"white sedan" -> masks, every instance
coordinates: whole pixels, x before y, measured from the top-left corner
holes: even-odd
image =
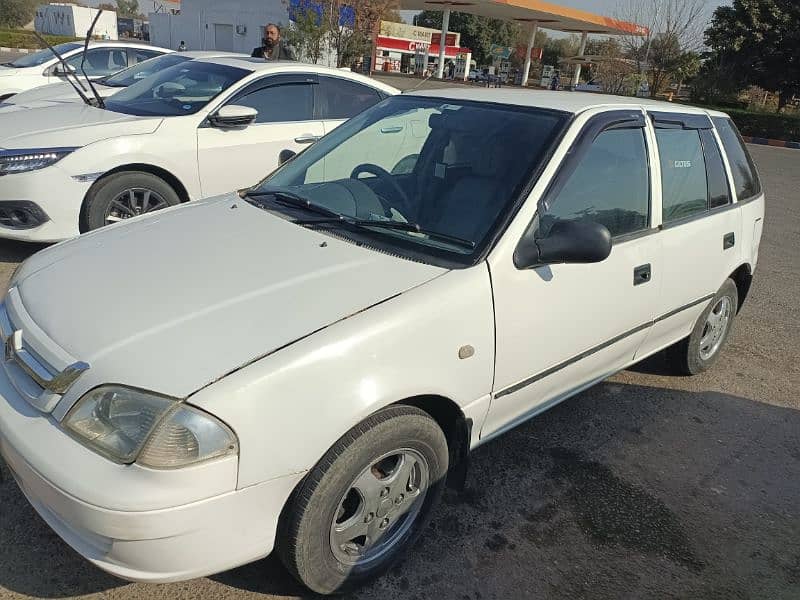
[[[170,67],[186,61],[201,58],[212,58],[228,56],[234,57],[244,55],[218,51],[193,51],[189,52],[177,52],[161,55],[136,64],[113,74],[93,81],[95,90],[101,98],[106,98],[143,79]],[[0,102],[0,113],[41,107],[68,102],[74,103],[83,101],[73,85],[64,79],[56,83],[52,83],[16,94]],[[82,91],[94,103],[94,97],[90,88],[81,77]]]
[[[308,146],[352,116],[394,94],[398,90],[352,72],[293,62],[268,62],[262,59],[228,57],[198,59],[177,64],[130,86],[107,99],[102,107],[71,103],[0,114],[0,237],[37,242],[59,241],[136,215],[253,185],[278,165],[282,150],[296,152]]]
[[[675,368],[685,374],[701,373],[717,362],[756,269],[765,202],[757,173],[730,119],[720,112],[592,94],[460,87],[391,97],[350,120],[254,187],[129,220],[33,254],[15,273],[0,311],[5,360],[0,362],[0,451],[33,507],[68,544],[97,566],[123,578],[150,582],[177,581],[225,570],[276,551],[291,573],[317,593],[339,593],[388,569],[424,531],[446,483],[464,482],[468,452],[538,413],[667,346]],[[44,578],[55,565],[30,564]],[[528,476],[524,466],[496,477]],[[507,498],[510,519],[518,507]]]
[[[172,50],[135,42],[101,41],[91,41],[84,60],[84,42],[68,42],[54,46],[72,71],[82,77],[81,63],[89,79],[98,79],[112,74],[130,66],[160,55],[173,52]],[[0,65],[0,102],[18,93],[52,83],[65,81],[66,73],[63,66],[55,55],[48,48],[31,54],[24,55],[14,61]]]

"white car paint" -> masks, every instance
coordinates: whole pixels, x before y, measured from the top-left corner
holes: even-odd
[[[50,84],[64,82],[63,78],[53,74],[53,68],[59,64],[58,58],[54,56],[50,57],[48,48],[41,51],[48,56],[41,63],[34,66],[15,68],[8,66],[0,65],[0,100],[16,94]],[[102,48],[133,49],[149,50],[161,54],[174,52],[167,48],[162,48],[143,43],[134,42],[92,41],[89,45],[89,50]],[[77,43],[80,46],[61,53],[62,58],[67,60],[80,56],[83,52],[83,43]],[[128,65],[134,64],[129,61]],[[32,55],[25,55],[24,58]]]
[[[280,75],[320,75],[361,84],[387,96],[399,93],[395,88],[352,72],[295,62],[274,62],[229,56],[198,58],[193,62],[220,64],[245,70],[249,73],[195,114],[163,117],[134,116],[74,103],[57,106],[40,106],[5,114],[0,110],[0,150],[67,147],[78,149],[50,167],[0,177],[0,202],[26,200],[36,203],[50,219],[32,229],[14,229],[0,225],[0,237],[27,241],[50,242],[63,240],[80,234],[79,217],[87,192],[110,172],[148,168],[167,173],[178,183],[180,195],[191,201],[254,185],[278,165],[278,154],[284,149],[299,151],[343,122],[339,119],[253,124],[247,127],[221,129],[207,126],[207,118],[249,85]],[[57,197],[51,193],[55,189],[60,190]]]
[[[694,115],[722,114],[657,103],[630,103],[591,95],[459,89],[419,93],[446,102],[465,100],[566,109],[575,115],[521,206],[483,259],[466,268],[447,268],[378,251],[317,230],[306,229],[253,206],[234,193],[136,218],[52,247],[29,258],[15,275],[0,316],[22,332],[23,345],[57,372],[78,359],[92,364],[46,415],[25,401],[26,381],[14,360],[4,361],[0,374],[0,450],[34,507],[60,536],[97,566],[126,579],[155,582],[174,581],[213,573],[268,555],[274,547],[279,516],[295,486],[346,431],[387,405],[424,396],[452,402],[472,424],[471,449],[540,411],[685,336],[709,298],[730,274],[743,264],[755,270],[764,206],[764,194],[742,203],[734,193],[729,208],[676,227],[661,227],[661,179],[652,123],[643,120],[650,162],[650,218],[645,235],[615,243],[610,257],[596,264],[553,264],[525,270],[514,267],[514,250],[539,211],[538,204],[591,117],[621,108],[636,116],[648,108]],[[88,391],[109,381],[173,395],[222,419],[239,437],[239,455],[172,471],[115,464],[68,436],[60,426],[72,407]],[[718,242],[730,226],[736,229],[737,248],[719,261],[699,243],[703,234]],[[631,269],[644,261],[652,264],[654,277],[645,287],[631,288]],[[726,158],[725,171],[733,190],[733,174]],[[467,343],[475,354],[459,356]]]
[[[70,83],[60,78],[58,82],[48,84],[18,93],[0,103],[0,113],[38,108],[66,103],[82,103],[83,101]],[[193,51],[189,52],[182,52],[178,55],[190,61],[197,58],[210,58],[228,56],[241,56],[232,53],[213,51]],[[100,97],[107,98],[125,88],[112,85],[104,85],[105,78],[93,81],[95,89]],[[155,59],[150,59],[124,69],[113,76],[121,76],[127,73],[153,67]],[[85,88],[85,93],[89,99],[93,99],[93,93],[86,84],[84,78],[79,77]]]

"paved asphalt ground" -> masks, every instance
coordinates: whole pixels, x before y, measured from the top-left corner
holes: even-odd
[[[661,356],[620,374],[475,451],[466,494],[447,497],[417,549],[389,575],[352,596],[359,599],[617,598],[754,599],[800,599],[800,326],[798,319],[800,247],[800,151],[752,146],[768,195],[767,220],[754,285],[721,359],[712,372],[693,378],[670,376]],[[81,597],[122,599],[255,598],[296,598],[305,594],[272,557],[210,578],[162,586],[130,584],[101,573],[67,547],[31,509],[7,473],[0,485],[0,599]],[[16,263],[38,248],[0,241],[0,283],[5,281]],[[577,302],[575,310],[591,310]]]

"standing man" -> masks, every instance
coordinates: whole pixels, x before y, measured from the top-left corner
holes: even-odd
[[[295,60],[295,57],[291,49],[281,40],[280,27],[273,23],[269,23],[265,28],[265,37],[262,41],[262,46],[256,47],[253,51],[251,56],[257,58],[262,58],[274,60]]]

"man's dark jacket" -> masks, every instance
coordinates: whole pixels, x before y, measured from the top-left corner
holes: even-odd
[[[271,59],[274,60],[295,60],[295,56],[291,49],[281,41],[279,41],[277,46],[274,50]],[[250,56],[257,58],[267,58],[268,48],[261,46],[255,48]]]

